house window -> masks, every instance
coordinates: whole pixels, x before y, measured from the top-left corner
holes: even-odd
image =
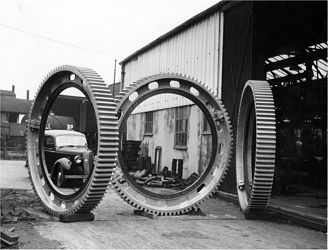
[[[182,107],[178,107],[176,108],[175,134],[175,147],[181,148],[185,148],[187,147],[188,129],[189,123],[188,125],[189,120],[190,108],[189,106],[186,106]]]
[[[153,112],[146,112],[145,115],[145,135],[152,135],[153,131]]]
[[[204,114],[203,115],[203,133],[209,133],[210,131],[208,122]]]

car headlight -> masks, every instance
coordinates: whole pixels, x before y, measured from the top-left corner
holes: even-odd
[[[75,163],[80,164],[82,161],[82,159],[80,155],[76,155],[74,158]]]

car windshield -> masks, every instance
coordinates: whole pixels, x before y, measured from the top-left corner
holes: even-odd
[[[76,135],[72,135],[66,136],[68,135],[64,135],[60,136],[57,136],[56,139],[56,143],[57,147],[71,147],[76,146],[85,147],[87,146],[87,142],[85,137],[83,136]]]

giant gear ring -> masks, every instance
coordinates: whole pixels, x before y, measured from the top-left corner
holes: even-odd
[[[237,188],[240,206],[246,217],[250,217],[254,212],[264,210],[270,197],[273,181],[275,164],[276,130],[274,102],[272,91],[268,82],[264,81],[248,81],[244,88],[240,104],[237,130],[236,149],[236,166]]]
[[[232,149],[232,135],[230,121],[227,113],[220,100],[203,85],[188,77],[176,74],[160,74],[142,79],[128,87],[122,94],[118,102],[117,112],[120,114],[119,121],[119,131],[121,132],[124,124],[135,107],[146,99],[155,95],[163,93],[172,93],[184,96],[194,102],[203,112],[209,124],[212,136],[212,154],[207,168],[202,176],[192,185],[186,189],[177,193],[166,195],[153,193],[146,190],[137,185],[127,173],[127,169],[123,162],[121,152],[118,152],[119,158],[118,165],[112,181],[113,188],[117,191],[121,198],[136,208],[152,214],[163,215],[174,215],[187,212],[194,208],[196,209],[201,202],[217,189],[224,177],[230,160]],[[214,109],[208,110],[205,104],[210,104]]]
[[[43,82],[39,89],[31,109],[27,130],[28,166],[29,176],[34,190],[41,203],[47,212],[55,216],[72,214],[77,213],[87,213],[94,209],[101,200],[107,189],[114,168],[116,164],[118,140],[117,119],[115,110],[116,105],[108,88],[104,82],[97,73],[90,69],[70,66],[60,66],[51,72]],[[84,185],[76,193],[69,195],[63,195],[51,181],[46,172],[45,158],[42,146],[44,142],[44,131],[46,123],[47,115],[53,102],[60,92],[69,87],[75,87],[85,94],[92,104],[97,122],[97,147],[94,165],[93,169]]]

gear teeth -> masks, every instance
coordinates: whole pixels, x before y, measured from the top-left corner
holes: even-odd
[[[213,91],[204,84],[196,79],[186,76],[186,74],[176,73],[163,73],[143,78],[129,85],[125,90],[120,92],[116,101],[117,105],[116,112],[122,110],[127,111],[132,102],[126,100],[136,90],[139,94],[144,94],[146,91],[151,92],[152,91],[142,87],[152,82],[162,80],[160,79],[176,80],[182,82],[184,81],[189,83],[188,87],[184,88],[189,90],[191,86],[197,89],[202,94],[206,95],[206,99],[210,96],[216,104],[219,110],[223,114],[225,131],[224,136],[225,140],[224,144],[228,146],[223,150],[225,150],[221,160],[217,156],[213,165],[214,166],[219,166],[220,170],[215,178],[216,183],[211,190],[206,191],[206,194],[198,195],[200,196],[196,202],[187,202],[185,207],[177,206],[175,208],[171,208],[168,206],[164,207],[160,206],[154,208],[154,206],[150,207],[144,202],[140,200],[134,195],[129,194],[125,188],[120,188],[121,184],[117,180],[121,174],[120,168],[116,169],[112,181],[112,186],[122,199],[131,205],[157,215],[165,216],[178,215],[190,211],[192,208],[197,209],[200,204],[217,190],[219,186],[222,182],[226,174],[229,164],[231,160],[233,143],[231,122],[226,110],[223,105],[221,100],[215,95]],[[122,118],[121,116],[119,123],[121,122]],[[140,93],[137,91],[145,91]],[[129,182],[128,185],[132,185]]]
[[[242,96],[239,110],[237,132],[237,144],[243,147],[247,147],[244,134],[241,134],[240,128],[249,133],[248,126],[244,117],[248,117],[252,115],[249,113],[254,111],[256,127],[256,134],[254,135],[256,139],[255,160],[252,184],[250,185],[248,178],[241,179],[241,176],[248,176],[248,172],[244,173],[246,169],[239,160],[237,159],[243,157],[243,149],[237,148],[236,155],[237,183],[244,181],[245,185],[250,186],[250,188],[245,190],[239,189],[238,191],[238,195],[242,211],[246,215],[254,214],[265,209],[270,196],[273,182],[275,164],[276,130],[274,100],[269,83],[265,81],[248,81],[245,85]],[[254,106],[253,111],[247,108],[254,102]],[[246,112],[246,115],[241,116],[241,112]]]
[[[115,111],[116,105],[109,96],[103,100],[108,101],[108,105],[98,105],[97,96],[101,93],[106,93],[106,95],[111,96],[111,92],[108,88],[104,88],[104,84],[99,85],[94,83],[105,83],[96,72],[89,68],[77,67],[66,65],[62,65],[51,71],[44,79],[38,89],[29,114],[29,120],[26,135],[26,139],[28,151],[34,152],[28,156],[28,169],[30,181],[33,189],[38,199],[46,212],[54,216],[59,216],[60,214],[67,215],[77,213],[83,213],[92,211],[101,201],[108,187],[109,181],[112,177],[116,159],[114,154],[107,154],[107,152],[116,152],[117,148],[118,138],[115,134],[117,134],[117,120]],[[91,173],[90,180],[84,190],[78,196],[73,198],[75,200],[67,209],[57,208],[59,203],[63,202],[61,197],[54,195],[55,201],[51,201],[42,192],[46,192],[38,180],[39,176],[38,167],[34,165],[36,161],[36,154],[33,150],[39,147],[35,145],[36,141],[32,139],[34,135],[30,128],[33,109],[37,100],[47,103],[48,98],[41,95],[41,90],[56,83],[49,83],[48,80],[55,77],[61,78],[63,74],[56,74],[62,71],[69,72],[78,75],[88,89],[89,97],[95,104],[94,109],[98,122],[98,135],[105,134],[102,130],[111,131],[113,135],[110,140],[114,142],[107,150],[100,149],[102,144],[98,137],[98,151],[93,173]],[[105,160],[112,164],[102,165],[98,163]],[[43,111],[36,111],[35,116],[41,116]],[[108,119],[114,121],[110,123],[104,121]],[[103,126],[104,122],[107,125]]]

